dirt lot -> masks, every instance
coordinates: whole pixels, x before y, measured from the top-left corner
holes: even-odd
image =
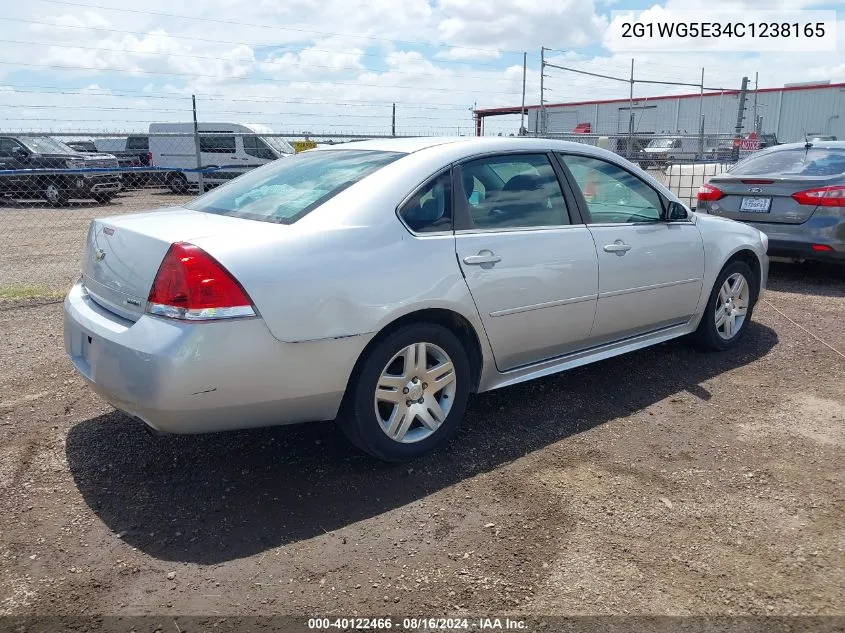
[[[63,293],[79,273],[80,253],[90,221],[97,217],[142,211],[179,204],[189,200],[190,196],[175,195],[164,189],[126,190],[107,204],[99,204],[91,200],[73,200],[67,207],[53,208],[38,200],[13,201],[6,199],[0,200],[0,297],[4,288],[24,288],[35,294]],[[41,254],[35,260],[31,253]]]
[[[845,283],[815,269],[773,266],[771,286],[742,345],[729,354],[701,354],[675,342],[535,382],[474,397],[461,433],[445,450],[408,466],[385,466],[359,454],[329,424],[194,437],[154,436],[97,400],[74,374],[62,350],[60,305],[0,310],[0,555],[0,614],[458,614],[842,614],[845,610],[845,359],[810,334],[845,352]]]

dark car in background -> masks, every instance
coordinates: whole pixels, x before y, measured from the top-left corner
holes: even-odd
[[[151,185],[162,185],[164,181],[164,174],[150,170],[143,172],[143,168],[153,168],[153,155],[150,151],[149,144],[149,136],[144,134],[123,137],[113,137],[95,138],[90,141],[95,147],[96,151],[107,152],[116,157],[120,168],[132,168],[138,171],[123,171],[123,180],[125,185],[129,187],[139,187]]]
[[[119,173],[99,170],[118,168],[116,157],[106,154],[88,154],[82,153],[53,138],[21,135],[0,136],[0,171],[9,169],[12,173],[0,174],[0,196],[14,198],[45,198],[52,206],[62,206],[72,198],[91,198],[103,204],[107,203],[122,189]],[[74,171],[88,169],[97,171]]]
[[[796,143],[780,145],[763,150],[741,161],[728,171],[712,178],[698,190],[697,211],[748,223],[769,236],[768,255],[796,260],[812,260],[832,262],[845,266],[845,141],[828,141],[817,143]]]

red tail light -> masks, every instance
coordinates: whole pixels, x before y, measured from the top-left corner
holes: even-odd
[[[813,244],[811,247],[812,250],[818,252],[828,252],[834,250],[829,245],[819,244]]]
[[[800,204],[805,205],[831,207],[845,207],[845,186],[829,186],[819,188],[811,189],[795,193],[791,196]]]
[[[223,266],[207,253],[195,245],[181,242],[172,244],[159,267],[148,300],[148,311],[155,315],[187,320],[201,320],[256,316],[250,298],[241,286]]]
[[[699,202],[714,201],[721,199],[725,195],[721,190],[714,186],[709,184],[704,184],[698,189],[697,199]]]

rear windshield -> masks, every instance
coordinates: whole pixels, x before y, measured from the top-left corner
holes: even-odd
[[[352,150],[328,150],[305,153],[277,160],[247,173],[189,203],[186,208],[194,210],[242,218],[285,224],[291,224],[353,184],[405,154],[395,152]]]
[[[762,155],[750,157],[738,163],[729,173],[736,175],[803,176],[831,176],[845,173],[845,148],[813,148],[807,149],[799,148],[773,151]]]

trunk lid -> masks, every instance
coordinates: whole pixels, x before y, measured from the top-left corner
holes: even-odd
[[[233,239],[245,231],[256,230],[253,221],[178,208],[150,213],[116,216],[93,220],[89,227],[82,265],[82,283],[93,300],[106,309],[134,322],[145,312],[150,289],[163,259],[173,242],[187,241],[224,234]]]
[[[749,223],[802,224],[811,217],[817,207],[810,205],[802,205],[792,198],[792,194],[805,190],[839,183],[841,176],[741,176],[721,175],[709,179],[708,184],[717,187],[725,196],[716,201],[707,203],[709,213],[731,219]]]

